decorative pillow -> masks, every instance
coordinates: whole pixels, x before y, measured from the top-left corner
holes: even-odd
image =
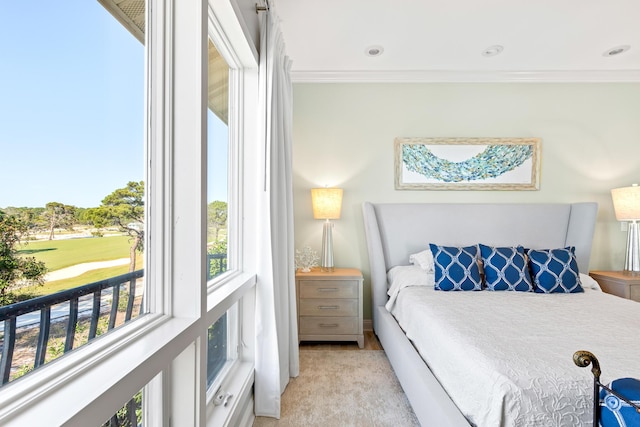
[[[535,287],[535,292],[542,293],[575,293],[584,291],[581,285],[574,247],[539,250],[530,249],[528,252],[529,260],[529,266],[531,270]]]
[[[414,265],[418,265],[427,272],[434,272],[434,261],[432,253],[430,249],[425,250],[418,253],[412,254],[409,257],[409,262]]]
[[[600,389],[600,404],[601,414],[600,425],[606,427],[618,426],[623,427],[640,426],[640,411],[638,411],[631,405],[605,389]],[[621,378],[612,381],[609,385],[609,388],[634,404],[640,406],[640,380],[632,378]]]
[[[435,275],[435,289],[444,291],[459,290],[465,291],[472,290],[482,290],[482,285],[478,263],[478,250],[477,246],[462,247],[449,247],[430,244],[430,248],[434,259]]]
[[[481,244],[479,245],[483,263],[485,285],[488,290],[501,291],[505,290],[510,291],[516,291],[529,292],[533,291],[533,286],[524,251],[523,246],[513,247],[492,247]]]

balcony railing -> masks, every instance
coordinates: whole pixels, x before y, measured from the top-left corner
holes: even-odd
[[[119,312],[121,288],[128,286],[128,295],[126,307],[124,311],[124,322],[128,322],[134,315],[134,302],[136,298],[136,280],[143,277],[143,269],[134,272],[103,280],[67,290],[0,307],[0,322],[4,323],[4,334],[2,342],[2,358],[0,362],[0,381],[2,385],[6,384],[10,379],[18,326],[18,317],[24,315],[30,315],[31,319],[21,320],[21,327],[26,327],[38,323],[39,329],[33,367],[35,369],[44,364],[50,337],[52,321],[67,319],[66,332],[64,341],[63,354],[74,348],[75,337],[79,322],[89,314],[90,325],[87,340],[90,341],[96,337],[98,330],[98,323],[102,314],[109,310],[107,330],[113,329],[116,324],[116,318]],[[88,295],[92,295],[91,301],[81,301],[81,298]],[[59,305],[68,302],[68,309]],[[107,298],[102,297],[110,294],[110,305]],[[142,308],[142,303],[138,311],[135,315],[139,315]],[[55,312],[52,319],[52,306]],[[36,317],[39,311],[39,323]]]
[[[99,322],[108,314],[107,331],[117,326],[117,318],[120,324],[125,323],[141,314],[143,306],[141,302],[142,296],[136,285],[137,281],[144,276],[144,270],[139,270],[134,272],[95,282],[71,289],[0,307],[0,330],[4,331],[0,344],[2,349],[0,363],[0,386],[12,381],[12,366],[14,362],[14,353],[19,332],[37,327],[38,334],[33,361],[28,370],[35,369],[44,364],[50,342],[51,324],[66,321],[64,340],[61,355],[79,346],[76,338],[79,322],[89,322],[89,328],[86,343],[106,331],[99,331]],[[207,281],[227,270],[227,254],[207,254]],[[125,308],[124,300],[123,293],[127,293]],[[14,376],[17,366],[13,366]]]
[[[32,330],[37,327],[37,342],[35,346],[35,356],[27,371],[38,368],[47,362],[47,351],[52,347],[50,336],[53,325],[59,325],[65,322],[63,345],[60,352],[54,358],[88,342],[103,333],[131,320],[141,315],[143,310],[142,293],[137,283],[144,275],[144,269],[67,290],[0,307],[0,328],[4,333],[0,340],[1,351],[0,368],[0,386],[6,384],[19,376],[14,361],[16,342],[21,334]],[[139,425],[140,396],[136,395],[116,414],[102,426],[132,426]],[[207,281],[227,270],[227,254],[207,254]],[[83,324],[90,323],[87,337],[80,341],[77,336],[81,321]],[[105,325],[101,326],[105,319],[109,319]],[[33,355],[33,346],[30,351]]]
[[[207,281],[218,275],[227,271],[227,253],[208,253],[207,256],[208,265],[207,276]]]

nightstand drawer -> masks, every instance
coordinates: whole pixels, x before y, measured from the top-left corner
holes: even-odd
[[[632,300],[640,302],[640,285],[630,286],[630,297],[628,297]]]
[[[301,317],[299,318],[300,326],[299,334],[304,335],[351,334],[355,334],[359,333],[358,322],[358,317]]]
[[[300,316],[339,316],[343,317],[354,316],[358,316],[358,299],[333,299],[314,298],[310,299],[300,299]]]
[[[359,298],[359,290],[357,281],[349,280],[300,280],[300,298]]]

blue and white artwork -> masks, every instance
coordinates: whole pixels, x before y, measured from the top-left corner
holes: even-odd
[[[538,190],[538,179],[540,140],[536,138],[446,138],[442,139],[422,138],[397,138],[396,143],[396,189],[472,189],[495,190]]]

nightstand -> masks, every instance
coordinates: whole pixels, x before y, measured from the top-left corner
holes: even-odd
[[[598,282],[604,292],[640,302],[640,274],[620,271],[591,271],[589,274],[592,278]]]
[[[296,286],[299,341],[357,341],[359,347],[364,348],[362,291],[363,281],[362,273],[358,269],[342,268],[337,268],[332,272],[325,272],[315,269],[308,273],[296,272]]]

